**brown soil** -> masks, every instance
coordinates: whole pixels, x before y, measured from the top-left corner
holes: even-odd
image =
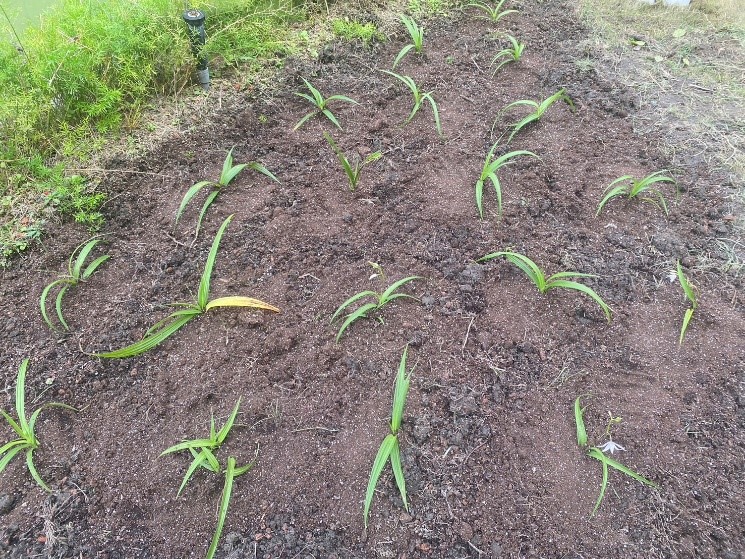
[[[66,294],[65,313],[73,333],[61,339],[45,326],[38,311],[38,294],[66,265],[66,257],[86,234],[74,226],[62,226],[43,248],[2,273],[3,408],[12,408],[14,378],[22,358],[30,356],[27,401],[60,401],[83,409],[78,414],[48,409],[39,418],[37,466],[55,492],[50,496],[35,486],[20,459],[0,477],[0,553],[8,557],[203,558],[215,526],[222,477],[200,470],[179,499],[175,497],[189,457],[158,454],[182,439],[206,436],[212,410],[221,424],[241,396],[239,424],[217,456],[247,463],[258,450],[257,468],[236,480],[219,558],[743,557],[745,553],[745,337],[742,280],[699,265],[714,238],[729,233],[721,179],[703,167],[679,175],[680,197],[668,189],[669,219],[654,205],[615,199],[598,219],[594,215],[603,187],[620,174],[643,175],[668,167],[651,138],[634,136],[627,116],[634,111],[633,95],[574,64],[576,45],[586,34],[565,2],[526,1],[499,25],[528,43],[524,59],[490,77],[489,60],[500,47],[489,23],[466,15],[431,24],[425,38],[425,56],[407,56],[400,68],[426,91],[435,90],[446,138],[438,139],[428,106],[406,127],[401,126],[411,107],[410,93],[377,69],[389,67],[404,38],[365,51],[356,45],[331,44],[315,64],[289,60],[276,97],[225,103],[205,129],[176,135],[139,159],[108,162],[113,171],[105,181],[109,261],[90,281]],[[115,349],[140,338],[148,327],[166,315],[168,303],[192,298],[213,234],[228,214],[235,214],[218,254],[213,281],[213,295],[248,294],[281,306],[281,314],[219,309],[194,321],[162,345],[137,359],[99,360],[80,352]],[[478,220],[472,188],[492,142],[491,125],[499,109],[512,100],[544,98],[565,86],[577,109],[558,103],[509,145],[538,153],[542,161],[524,158],[501,171],[505,214],[498,218],[493,190],[485,189],[486,220]],[[366,536],[363,531],[362,504],[372,461],[388,427],[395,369],[405,343],[416,366],[400,436],[411,510],[404,511],[389,469],[381,477]],[[601,443],[609,411],[623,418],[613,437],[627,449],[619,459],[660,485],[658,491],[612,471],[609,490],[596,517],[590,517],[600,487],[601,467],[576,445],[572,405],[584,393],[590,441]],[[358,321],[337,344],[329,318],[339,303],[358,291],[383,288],[366,262],[381,263],[390,281],[412,274],[424,277],[406,289],[419,299],[395,301],[375,320]],[[278,175],[281,185],[246,170],[220,196],[205,218],[203,235],[190,247],[199,199],[173,233],[173,217],[185,189],[198,180],[219,175],[225,152],[233,146],[236,162],[259,160]],[[538,293],[521,272],[502,260],[480,266],[474,259],[507,247],[527,254],[550,273],[568,269],[599,275],[586,281],[615,309],[610,325],[593,301],[576,292]],[[299,96],[301,76],[311,80],[323,93],[352,95],[361,105],[332,105],[344,132],[317,118],[295,133],[291,128],[309,108]],[[347,152],[384,150],[384,159],[364,169],[359,189],[351,193],[337,160],[320,134],[326,128]],[[686,340],[679,347],[678,334],[686,304],[680,286],[667,280],[679,258],[702,296]]]

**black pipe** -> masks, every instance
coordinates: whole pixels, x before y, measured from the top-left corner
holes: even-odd
[[[204,12],[194,9],[183,12],[183,18],[187,25],[188,33],[192,52],[197,61],[197,74],[199,82],[205,90],[209,89],[210,80],[207,57],[204,51],[204,47],[206,39],[206,33],[204,25],[206,17]]]

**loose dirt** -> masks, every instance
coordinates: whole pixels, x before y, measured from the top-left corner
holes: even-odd
[[[671,215],[638,200],[614,200],[595,218],[603,188],[619,175],[645,175],[669,167],[652,137],[634,135],[628,117],[634,110],[633,94],[574,63],[585,31],[566,2],[525,1],[496,27],[527,43],[524,58],[491,76],[489,61],[504,46],[493,25],[467,12],[428,26],[423,56],[408,55],[397,70],[409,75],[438,102],[445,138],[438,137],[428,105],[405,127],[412,103],[410,93],[383,72],[405,43],[403,38],[370,48],[340,43],[329,45],[314,63],[288,59],[275,95],[263,98],[214,92],[211,101],[224,103],[206,127],[173,134],[147,155],[108,162],[105,251],[112,257],[89,281],[66,294],[64,310],[72,331],[63,337],[45,327],[37,307],[41,289],[66,269],[66,257],[87,235],[74,225],[63,226],[37,251],[2,273],[3,408],[12,409],[15,376],[23,357],[31,357],[27,383],[28,409],[53,400],[82,408],[78,413],[46,409],[37,424],[36,466],[55,491],[50,496],[33,484],[22,460],[14,460],[0,478],[0,552],[8,557],[203,558],[214,530],[223,478],[201,469],[178,499],[175,494],[191,459],[179,454],[157,457],[170,444],[207,435],[212,411],[221,425],[240,396],[242,413],[218,457],[244,464],[257,457],[255,469],[236,480],[218,558],[255,558],[743,557],[745,553],[745,334],[742,278],[717,272],[711,243],[731,230],[722,178],[710,170],[676,175],[679,190],[663,186]],[[235,216],[222,241],[213,278],[213,296],[252,295],[282,308],[280,314],[218,308],[193,322],[157,348],[137,358],[103,361],[86,354],[131,344],[169,312],[167,304],[193,298],[213,235],[229,213]],[[473,190],[488,150],[519,112],[495,119],[502,106],[519,99],[542,100],[564,86],[576,108],[560,103],[517,135],[508,148],[533,150],[542,159],[520,158],[500,172],[504,209],[500,218],[491,186],[485,187],[485,220],[479,220]],[[389,469],[384,471],[373,503],[369,529],[363,530],[362,503],[375,452],[387,433],[395,371],[406,343],[414,370],[400,438],[410,507],[405,511]],[[656,490],[611,470],[608,493],[594,518],[602,467],[577,447],[572,405],[583,394],[590,441],[602,444],[609,413],[622,418],[612,435],[627,451],[613,456],[659,485]],[[580,293],[555,290],[541,295],[518,269],[504,261],[476,264],[485,253],[508,249],[526,253],[549,273],[570,269],[598,275],[585,280],[614,310],[611,324],[596,304]],[[199,199],[174,230],[174,214],[185,191],[198,180],[218,177],[226,152],[234,145],[235,162],[262,161],[282,183],[246,170],[220,194],[192,243]],[[397,299],[376,319],[355,322],[337,344],[329,317],[346,298],[365,289],[379,290],[409,274],[423,277],[405,287],[417,300]],[[326,95],[348,94],[361,104],[331,104],[345,131],[318,117],[294,133],[291,128],[310,108],[294,91],[301,91],[304,77]],[[383,159],[366,167],[354,193],[321,133],[328,130],[348,154],[384,151]],[[696,286],[701,300],[682,346],[677,337],[687,304],[680,285],[668,278],[678,259]],[[374,279],[368,262],[380,263],[387,277]]]

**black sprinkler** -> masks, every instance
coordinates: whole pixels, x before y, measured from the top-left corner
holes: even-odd
[[[205,90],[209,90],[210,79],[207,58],[203,50],[206,39],[206,34],[204,25],[206,17],[204,12],[200,10],[193,9],[183,12],[183,18],[187,26],[192,52],[197,61],[197,76],[199,82]]]

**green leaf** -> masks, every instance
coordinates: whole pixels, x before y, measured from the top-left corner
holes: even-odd
[[[688,308],[685,312],[680,333],[679,344],[682,344],[690,321],[692,319],[694,312],[694,308]]]
[[[391,69],[395,69],[395,68],[402,58],[413,48],[415,48],[415,45],[411,44],[409,44],[404,47],[403,47],[394,60],[394,62]]]
[[[196,439],[182,442],[172,446],[161,452],[160,457],[172,453],[188,449],[207,448],[215,448],[219,446],[215,438],[208,439]]]
[[[680,284],[683,289],[686,296],[689,301],[692,305],[695,310],[697,307],[697,299],[689,281],[688,280],[683,271],[679,259],[676,264],[677,272],[677,276]]]
[[[608,478],[608,465],[605,460],[601,460],[602,466],[602,478],[600,492],[593,510],[591,514],[591,517],[595,515],[601,504],[605,494],[607,486]]]
[[[12,459],[22,451],[28,448],[28,447],[22,439],[18,439],[10,442],[3,446],[0,450],[0,472],[3,472]]]
[[[369,511],[373,498],[375,489],[383,469],[391,453],[394,446],[397,445],[397,437],[392,434],[388,434],[381,444],[375,458],[371,472],[366,492],[363,511],[364,525],[366,530],[368,523]]]
[[[213,241],[200,282],[197,303],[198,307],[205,312],[208,302],[210,287],[210,280],[220,242],[225,231],[234,216],[231,213],[224,221],[220,227]]]
[[[317,114],[318,114],[318,110],[307,114],[299,120],[297,124],[293,127],[293,131],[295,131],[299,129],[305,122]]]
[[[328,109],[324,109],[321,111],[338,129],[343,130],[341,126],[336,118],[332,112]]]
[[[584,422],[584,408],[581,407],[581,396],[576,398],[574,405],[574,413],[577,436],[577,444],[583,449],[587,444],[588,439]]]
[[[408,511],[408,505],[405,481],[401,462],[399,445],[398,444],[398,440],[396,437],[396,441],[391,450],[390,458],[396,484],[399,489],[405,509]]]
[[[109,255],[104,255],[97,258],[87,266],[85,270],[82,275],[82,279],[88,279],[98,268],[102,264],[109,259]]]
[[[222,444],[229,433],[234,423],[238,413],[241,400],[240,396],[231,414],[226,422],[217,434],[216,440],[218,445]]]
[[[26,453],[26,461],[27,467],[33,478],[39,486],[51,494],[51,488],[43,481],[38,472],[33,462],[33,448],[29,448]]]
[[[351,297],[342,304],[334,313],[331,318],[330,323],[333,323],[338,316],[350,305],[362,298],[369,296],[377,297],[377,293],[373,291],[368,290],[368,291],[359,292]]]
[[[266,176],[279,184],[279,179],[264,166],[257,162],[252,162],[248,164],[249,168],[262,174]]]
[[[61,288],[57,295],[55,303],[55,307],[58,318],[65,330],[69,330],[70,329],[63,316],[62,311],[62,303],[63,297],[68,288],[72,285],[68,283]]]
[[[21,435],[27,437],[30,431],[28,423],[25,414],[25,380],[29,359],[25,358],[19,368],[16,384],[15,405],[16,413],[18,417],[18,424],[24,435]]]
[[[397,281],[392,284],[381,294],[380,299],[380,306],[384,305],[388,301],[390,297],[397,289],[405,284],[418,279],[423,279],[419,276],[409,276]]]
[[[614,188],[609,191],[602,199],[598,206],[596,213],[596,217],[599,216],[603,208],[607,202],[614,198],[628,193],[628,186],[622,185]]]
[[[372,303],[368,303],[363,305],[347,316],[342,324],[336,337],[336,342],[338,342],[346,329],[356,321],[361,318],[366,318],[368,313],[379,306],[373,303]]]
[[[608,322],[611,322],[611,309],[594,290],[587,286],[576,282],[564,280],[553,280],[546,288],[550,289],[558,287],[580,291],[593,299],[602,309],[606,317]]]
[[[212,181],[200,181],[189,188],[184,196],[178,209],[176,216],[175,221],[177,224],[185,208],[191,200],[201,189],[214,184]]]
[[[395,382],[393,403],[391,421],[391,431],[395,436],[398,432],[402,421],[404,407],[410,384],[410,377],[413,370],[406,374],[406,363],[408,351],[408,344],[404,349],[399,365]]]
[[[94,354],[94,356],[102,358],[125,358],[139,355],[155,347],[172,335],[196,316],[198,314],[192,314],[180,317],[167,325],[160,330],[150,335],[135,343],[115,351]]]
[[[236,461],[231,455],[228,459],[225,475],[225,482],[218,511],[218,522],[209,548],[207,552],[206,559],[212,559],[216,551],[227,514],[230,500],[235,472]]]
[[[195,472],[207,459],[203,451],[196,454],[187,471],[177,492],[177,497],[179,497],[183,491],[184,488]]]
[[[195,238],[198,237],[201,227],[202,222],[207,210],[212,204],[220,192],[220,190],[215,190],[211,191],[205,200],[199,214],[197,221],[195,232]]]

